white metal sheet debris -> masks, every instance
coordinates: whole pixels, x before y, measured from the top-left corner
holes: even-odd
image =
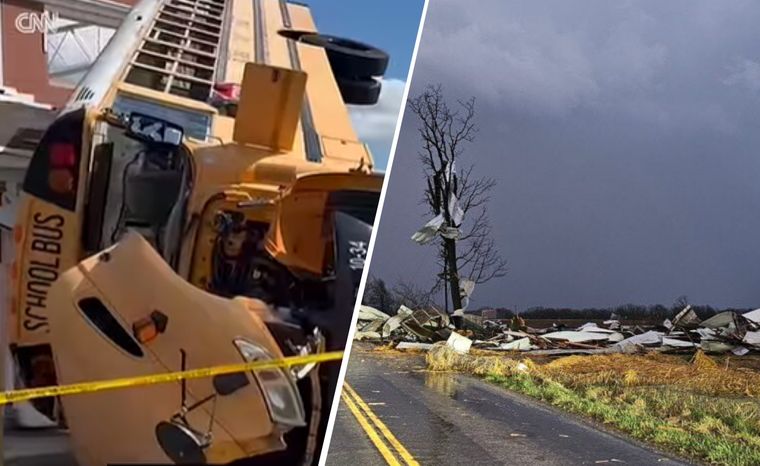
[[[756,309],[754,310],[746,313],[741,316],[755,323],[760,324],[760,309]]]
[[[637,335],[632,336],[617,343],[620,347],[633,346],[653,346],[662,344],[663,334],[659,332],[653,331],[647,331],[647,332]]]
[[[749,331],[747,332],[746,332],[742,341],[747,344],[752,345],[760,346],[760,331]]]
[[[443,215],[438,215],[432,219],[416,232],[412,235],[411,239],[419,244],[424,245],[429,243],[435,239],[445,220]]]
[[[712,329],[729,326],[734,323],[736,317],[736,313],[732,311],[726,311],[715,315],[701,323],[701,327],[708,328],[714,328]]]
[[[675,338],[663,337],[662,341],[662,345],[671,347],[680,348],[693,348],[697,346],[692,342],[680,340]]]
[[[707,353],[722,353],[733,350],[736,346],[722,341],[714,340],[702,340],[700,343],[700,348]]]
[[[518,339],[507,343],[503,343],[497,347],[501,350],[514,351],[524,351],[529,350],[533,348],[529,338],[525,337],[525,338]]]
[[[578,328],[577,331],[583,331],[599,333],[617,333],[616,331],[611,329],[598,327],[596,323],[586,323]]]
[[[370,306],[362,305],[359,307],[358,320],[362,320],[369,321],[379,319],[388,320],[391,316],[377,309]]]
[[[421,350],[428,351],[435,345],[430,343],[410,342],[400,342],[396,347],[396,349],[401,350]]]
[[[455,332],[452,332],[447,340],[446,344],[457,352],[463,354],[468,353],[470,349],[472,344],[472,340],[459,334]]]
[[[591,332],[567,331],[559,331],[542,335],[542,338],[553,340],[563,340],[575,343],[580,343],[596,341],[608,341],[608,335],[604,334]]]
[[[354,335],[354,339],[357,340],[367,340],[380,339],[381,337],[380,333],[378,332],[373,332],[357,331]]]
[[[393,332],[401,326],[402,321],[412,315],[413,311],[407,307],[403,305],[401,305],[398,310],[396,315],[387,319],[383,326],[382,333],[382,337],[385,338],[389,337]]]

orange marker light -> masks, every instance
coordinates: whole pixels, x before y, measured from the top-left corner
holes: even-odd
[[[133,324],[133,333],[136,339],[141,343],[146,343],[151,341],[157,337],[159,332],[155,324],[152,319],[149,317],[141,320]]]
[[[153,311],[149,316],[138,321],[133,324],[133,336],[141,343],[146,343],[151,341],[156,338],[158,334],[163,333],[166,329],[168,321],[168,317],[160,311]]]

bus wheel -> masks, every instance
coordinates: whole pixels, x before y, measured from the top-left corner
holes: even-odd
[[[346,104],[361,105],[372,105],[378,102],[381,87],[380,82],[374,79],[342,79],[338,78],[337,82],[343,99]]]
[[[383,76],[388,66],[389,58],[387,53],[373,46],[360,42],[340,37],[320,34],[304,34],[300,36],[300,42],[321,47],[325,49],[334,74],[339,78]]]

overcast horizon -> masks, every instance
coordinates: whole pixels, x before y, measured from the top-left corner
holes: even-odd
[[[756,128],[760,119],[760,4],[746,0],[730,2],[692,1],[587,2],[583,11],[561,0],[533,2],[483,0],[476,7],[451,0],[431,1],[409,95],[414,97],[429,84],[440,83],[450,105],[458,98],[476,97],[478,133],[476,141],[466,148],[462,161],[475,163],[477,173],[497,179],[489,207],[496,244],[510,265],[507,276],[476,287],[470,308],[489,306],[524,309],[533,306],[604,307],[633,303],[669,305],[682,294],[693,303],[724,307],[760,307],[760,249],[757,238],[760,231],[760,133]],[[416,153],[420,145],[414,116],[407,110],[398,143],[370,271],[390,284],[402,278],[426,288],[434,283],[434,248],[415,245],[409,237],[430,218],[418,203],[425,183]]]

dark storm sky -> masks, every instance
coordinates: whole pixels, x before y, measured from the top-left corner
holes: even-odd
[[[760,3],[752,1],[588,1],[584,2],[493,0],[474,3],[449,0],[431,0],[410,93],[416,96],[426,84],[440,82],[449,99],[476,97],[480,133],[463,158],[476,163],[478,172],[495,177],[498,183],[489,206],[497,244],[509,263],[509,275],[476,288],[471,306],[607,306],[627,303],[670,304],[680,295],[687,295],[691,302],[723,306],[760,306],[760,11]],[[407,110],[398,145],[370,272],[391,282],[404,278],[429,287],[434,269],[432,248],[412,243],[410,235],[429,219],[418,204],[422,190],[422,171],[416,156],[419,144],[414,116]]]

